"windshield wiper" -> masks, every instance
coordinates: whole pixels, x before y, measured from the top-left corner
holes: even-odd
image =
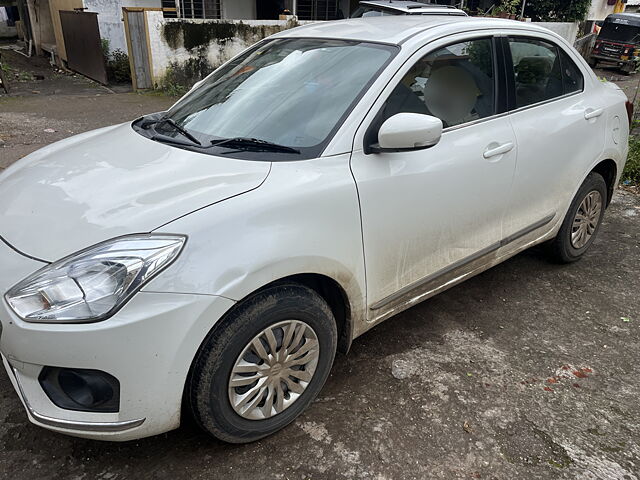
[[[270,151],[286,153],[294,153],[299,154],[300,150],[294,148],[255,138],[243,137],[236,137],[234,138],[212,140],[210,145],[217,146],[227,146],[235,149],[244,150]]]
[[[161,118],[154,122],[146,125],[151,125],[168,124],[174,128],[177,131],[197,145],[201,146],[202,144],[199,140],[184,128],[176,123],[173,119],[169,118]],[[162,134],[158,134],[151,138],[155,138],[166,141],[167,138],[172,138]]]

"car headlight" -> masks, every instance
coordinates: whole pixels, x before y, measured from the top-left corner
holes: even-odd
[[[111,315],[126,302],[147,282],[174,261],[185,244],[186,237],[177,235],[149,234],[125,236],[101,243],[46,266],[23,280],[9,290],[5,296],[7,302],[18,316],[29,322],[52,323],[82,323],[103,320]]]

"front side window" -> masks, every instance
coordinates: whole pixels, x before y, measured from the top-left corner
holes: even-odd
[[[445,128],[495,115],[495,87],[494,58],[491,38],[484,38],[454,44],[435,51],[421,58],[402,79],[385,104],[382,114],[377,120],[380,125],[387,119],[398,113],[417,113],[431,115],[441,119]]]
[[[238,158],[274,159],[260,151],[242,149],[233,143],[235,150],[229,148],[230,143],[223,143],[223,139],[250,138],[295,149],[298,153],[289,152],[286,159],[312,158],[320,154],[330,136],[362,94],[397,51],[397,47],[357,41],[318,39],[276,39],[260,45],[244,54],[217,71],[191,93],[182,99],[167,112],[167,117],[194,137],[214,155],[226,146],[225,155]],[[181,137],[174,126],[166,122],[156,127],[163,136]]]

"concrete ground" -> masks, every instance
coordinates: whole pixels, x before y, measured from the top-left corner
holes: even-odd
[[[0,372],[0,479],[29,480],[56,478],[113,480],[130,478],[321,479],[349,478],[386,479],[461,478],[513,479],[517,478],[640,479],[640,197],[619,191],[607,213],[602,230],[586,258],[567,267],[548,263],[541,248],[532,249],[390,320],[355,341],[350,354],[337,357],[331,376],[319,398],[299,419],[279,434],[254,444],[239,446],[225,445],[207,437],[188,421],[178,430],[156,437],[120,445],[70,438],[29,425],[23,409],[4,372]],[[113,94],[84,85],[50,95],[24,93],[21,97],[0,98],[0,166],[6,166],[22,156],[57,139],[92,128],[134,118],[141,113],[162,110],[172,103],[172,99],[134,94]],[[636,88],[630,77],[625,88]]]

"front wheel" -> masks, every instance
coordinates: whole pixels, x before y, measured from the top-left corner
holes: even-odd
[[[600,228],[604,214],[607,196],[607,187],[603,178],[599,173],[591,172],[581,186],[573,200],[556,238],[551,241],[549,246],[554,259],[562,263],[569,263],[579,260],[586,252],[593,242]]]
[[[196,358],[187,388],[192,413],[200,426],[218,439],[232,443],[244,443],[254,441],[274,433],[289,424],[314,400],[328,376],[335,356],[337,341],[336,323],[329,306],[316,292],[298,284],[288,284],[269,288],[242,302],[204,342]]]

